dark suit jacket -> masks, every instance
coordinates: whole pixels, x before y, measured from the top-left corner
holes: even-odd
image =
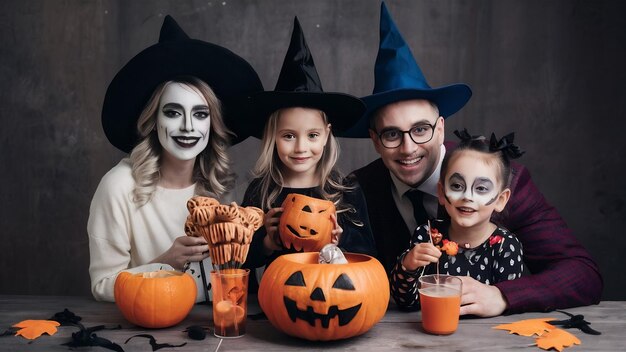
[[[519,164],[513,163],[512,168],[511,197],[503,213],[493,215],[492,220],[500,226],[507,228],[517,235],[524,248],[524,261],[531,274],[516,280],[502,282],[496,284],[509,304],[506,313],[529,311],[544,311],[598,303],[601,297],[603,282],[597,266],[591,257],[574,236],[554,207],[548,204],[533,182],[527,169]],[[388,170],[380,158],[368,165],[353,172],[365,194],[370,222],[376,243],[379,259],[389,274],[399,255],[409,247],[412,229],[408,229],[395,204],[391,193],[392,181]]]

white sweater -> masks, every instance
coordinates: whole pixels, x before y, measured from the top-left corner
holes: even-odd
[[[87,228],[89,237],[91,290],[96,300],[103,301],[114,301],[114,284],[118,274],[122,271],[134,273],[153,271],[161,269],[174,270],[170,265],[149,263],[170,248],[175,238],[185,235],[184,226],[188,211],[185,204],[195,194],[195,185],[182,189],[169,189],[158,187],[151,200],[146,204],[138,208],[132,200],[132,193],[135,183],[132,177],[130,160],[126,158],[122,160],[103,177],[92,200]],[[193,262],[189,272],[196,281],[198,302],[205,300],[199,264]],[[211,260],[207,257],[204,261],[207,284],[210,282]]]

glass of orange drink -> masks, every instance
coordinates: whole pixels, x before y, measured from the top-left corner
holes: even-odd
[[[213,308],[214,336],[222,338],[234,338],[244,336],[246,329],[247,301],[249,269],[224,269],[211,272],[211,279],[213,294]]]
[[[446,335],[454,333],[458,327],[462,286],[462,282],[460,278],[454,276],[439,274],[425,275],[419,278],[419,288],[422,322],[422,326],[425,331],[432,334],[442,335]]]

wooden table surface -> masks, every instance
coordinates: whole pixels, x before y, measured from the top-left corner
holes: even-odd
[[[148,330],[134,326],[125,320],[114,303],[95,302],[91,297],[24,296],[0,295],[0,332],[4,331],[17,322],[28,319],[47,319],[66,308],[80,316],[85,327],[89,327],[103,324],[110,326],[123,325],[121,330],[102,330],[95,333],[100,336],[119,344],[125,351],[153,351],[147,339],[136,338],[124,345],[125,340],[134,335],[144,333],[153,335],[158,343],[187,344],[180,348],[165,348],[158,351],[289,351],[306,350],[329,351],[333,350],[366,351],[424,350],[433,351],[494,351],[511,350],[544,351],[533,345],[534,338],[508,334],[507,331],[491,329],[496,325],[524,319],[551,317],[565,320],[565,315],[559,312],[521,314],[482,319],[462,319],[456,332],[448,336],[435,336],[424,333],[420,323],[421,317],[419,312],[400,312],[391,304],[384,318],[367,333],[347,340],[326,342],[312,342],[288,336],[278,331],[266,320],[247,320],[247,334],[241,338],[221,340],[208,333],[206,340],[191,340],[183,330],[189,325],[212,325],[211,307],[197,304],[186,319],[178,325],[171,328]],[[565,351],[626,351],[626,301],[605,301],[598,305],[567,309],[570,313],[583,315],[595,330],[603,333],[599,336],[585,334],[577,329],[566,329],[581,340],[582,345],[566,348]],[[78,328],[62,326],[54,336],[45,335],[33,341],[13,336],[0,337],[0,351],[68,351],[69,347],[61,345],[70,340],[71,334]],[[249,315],[260,312],[255,300],[251,297]],[[99,347],[80,347],[75,351],[109,351]]]

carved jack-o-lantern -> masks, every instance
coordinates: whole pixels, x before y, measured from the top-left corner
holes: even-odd
[[[290,335],[310,340],[334,340],[347,338],[365,333],[383,317],[388,306],[389,292],[387,275],[382,265],[374,258],[363,254],[345,253],[348,264],[318,264],[318,253],[309,252],[282,255],[269,265],[264,273],[259,287],[258,298],[260,306],[274,327]]]
[[[279,227],[279,232],[283,245],[287,248],[292,248],[298,251],[318,251],[325,245],[331,242],[331,232],[333,228],[333,222],[330,216],[335,214],[336,210],[333,202],[325,200],[310,197],[300,194],[291,193],[287,196],[282,204],[283,212],[280,218]]]

